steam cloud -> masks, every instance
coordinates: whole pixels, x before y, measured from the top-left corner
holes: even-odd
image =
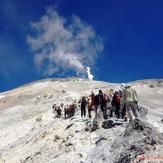
[[[94,77],[91,73],[90,67],[87,67],[87,71],[86,69],[87,73],[87,76],[89,80],[93,80]]]
[[[44,16],[42,16],[40,20],[36,22],[31,23],[33,35],[28,35],[27,40],[33,52],[36,66],[41,73],[42,71],[44,75],[51,75],[55,73],[70,71],[75,71],[78,76],[82,74],[86,74],[88,70],[86,67],[90,67],[94,65],[96,60],[98,56],[103,50],[103,45],[102,38],[96,34],[93,28],[89,25],[84,22],[77,16],[73,16],[69,19],[66,19],[58,14],[53,8],[49,8]],[[89,75],[91,73],[89,68]]]

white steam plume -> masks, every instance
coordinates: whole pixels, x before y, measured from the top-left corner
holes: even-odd
[[[91,73],[90,67],[87,67],[86,70],[88,79],[91,80],[93,80],[94,77]]]
[[[31,23],[31,26],[34,32],[32,36],[27,36],[27,40],[34,54],[35,62],[37,68],[46,75],[51,75],[58,72],[65,72],[70,70],[74,70],[77,74],[81,74],[85,73],[86,67],[94,65],[96,60],[98,56],[103,50],[103,45],[101,37],[97,35],[91,26],[82,21],[79,17],[75,16],[68,20],[61,16],[54,10],[51,8],[49,8],[44,16],[42,16],[40,20],[36,22]]]

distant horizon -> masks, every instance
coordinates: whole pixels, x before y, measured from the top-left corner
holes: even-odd
[[[80,77],[84,77],[88,67],[95,80],[113,83],[124,83],[138,80],[157,79],[163,79],[163,29],[163,1],[149,1],[145,0],[141,1],[120,0],[116,1],[97,0],[92,2],[79,0],[48,0],[42,1],[34,0],[21,0],[21,3],[16,0],[0,0],[0,18],[1,22],[0,31],[1,35],[0,42],[0,92],[8,91],[31,82],[47,78],[62,78],[74,76]]]
[[[21,87],[32,84],[33,83],[35,83],[40,82],[45,80],[46,82],[46,80],[57,79],[62,79],[71,78],[75,78],[84,79],[89,81],[89,79],[87,78],[83,78],[75,76],[70,76],[68,77],[53,77],[49,78],[51,77],[47,78],[44,78],[33,81],[31,81],[27,83],[25,83],[16,87],[12,88],[8,90],[4,90],[3,92],[0,92],[1,93],[7,92],[18,88]],[[100,80],[91,80],[93,81],[97,81],[109,83],[114,84],[129,83],[140,81],[144,81],[157,80],[163,80],[163,78],[161,79],[162,78],[158,79],[160,78],[156,79],[158,78],[153,78],[149,79],[141,79],[125,82],[112,82]]]

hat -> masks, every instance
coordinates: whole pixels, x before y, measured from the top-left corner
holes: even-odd
[[[119,94],[119,90],[118,92],[116,89],[115,94]]]
[[[112,93],[117,94],[120,92],[118,90],[113,90],[115,91]]]
[[[121,88],[125,88],[126,86],[125,82],[124,84],[123,82],[121,85]]]
[[[123,84],[122,82],[121,87],[123,90],[126,86],[126,84],[124,83]]]
[[[99,90],[99,93],[103,93],[102,90]]]

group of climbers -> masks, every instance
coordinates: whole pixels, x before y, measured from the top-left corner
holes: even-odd
[[[121,84],[121,89],[108,94],[105,93],[101,90],[98,91],[98,94],[94,94],[93,92],[87,97],[88,96],[83,96],[79,101],[81,112],[81,118],[86,117],[87,111],[88,113],[88,117],[92,119],[92,111],[94,111],[95,115],[95,119],[97,119],[99,111],[100,112],[102,112],[103,118],[106,119],[110,118],[114,116],[119,119],[119,118],[123,118],[126,122],[127,120],[127,116],[128,116],[130,121],[134,120],[139,118],[138,107],[138,99],[136,91],[133,87],[129,86],[130,85]],[[56,117],[60,118],[63,112],[64,112],[64,117],[67,118],[73,116],[77,107],[78,106],[74,103],[70,105],[64,105],[62,102],[58,107],[55,103],[53,106],[53,111],[57,114]]]
[[[95,95],[93,92],[87,97],[83,96],[81,102],[81,117],[86,117],[86,108],[88,108],[88,115],[90,119],[92,117],[91,112],[92,111],[94,110],[95,112],[95,118],[97,118],[98,111],[99,109],[101,110],[103,114],[103,118],[106,119],[107,119],[107,103],[110,102],[110,98],[104,93],[103,92],[102,90],[99,90],[99,93]]]
[[[74,116],[76,107],[77,107],[75,103],[69,104],[70,105],[65,105],[62,103],[58,105],[57,104],[53,104],[52,109],[53,107],[53,112],[56,116],[57,118],[61,118],[61,116],[64,116],[64,118],[68,118]]]
[[[81,102],[81,117],[86,117],[86,107],[88,111],[88,117],[91,118],[91,111],[93,111],[94,109],[96,119],[98,117],[98,113],[100,110],[103,114],[103,118],[106,119],[113,117],[113,112],[117,119],[122,118],[126,121],[127,121],[127,115],[130,121],[131,121],[139,118],[138,107],[138,99],[137,94],[135,89],[129,85],[125,85],[124,82],[121,86],[121,89],[119,90],[114,91],[112,94],[106,94],[101,90],[99,90],[98,94],[95,95],[93,92],[87,97],[84,97],[83,95]]]

